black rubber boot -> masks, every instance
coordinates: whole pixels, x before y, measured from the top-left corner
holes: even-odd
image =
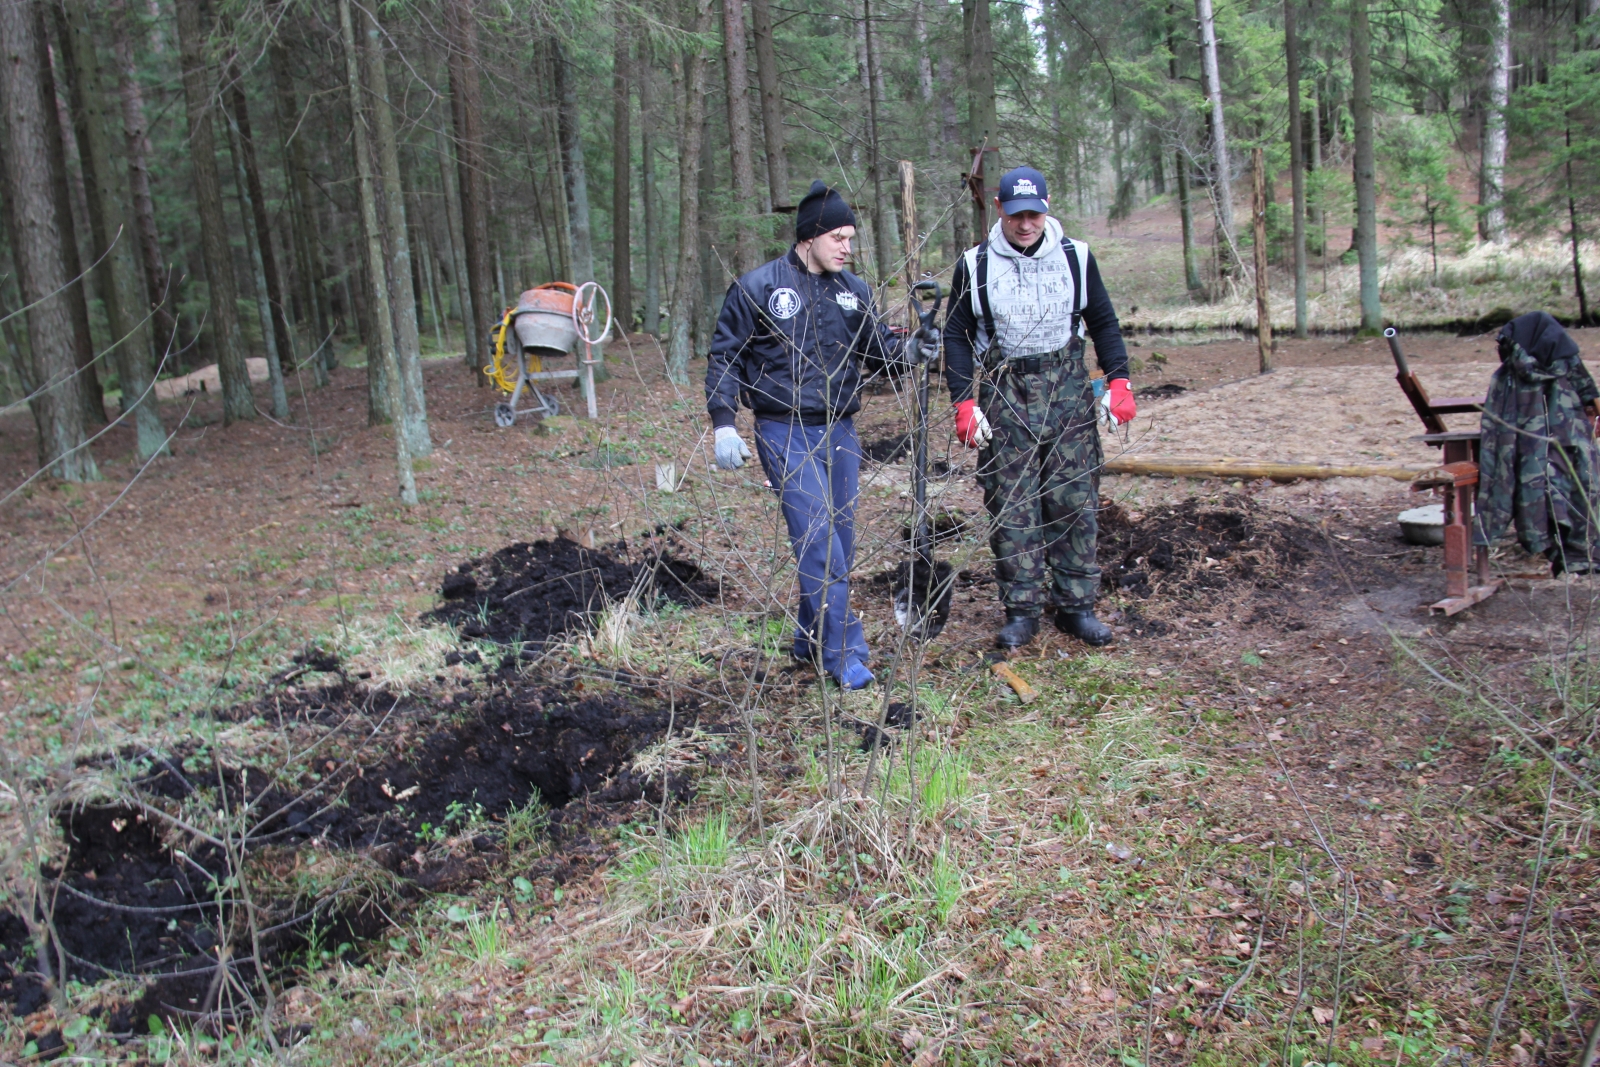
[[[1091,609],[1078,610],[1060,609],[1056,615],[1056,625],[1061,632],[1078,639],[1088,645],[1097,647],[1109,644],[1114,640],[1111,628],[1097,619]]]
[[[997,634],[997,644],[1004,648],[1013,649],[1025,646],[1037,635],[1039,627],[1039,619],[1035,616],[1008,613],[1007,621]]]

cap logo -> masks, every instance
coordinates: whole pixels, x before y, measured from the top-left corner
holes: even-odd
[[[1031,179],[1023,178],[1017,180],[1013,187],[1012,196],[1031,196],[1035,197],[1039,196],[1037,188]]]
[[[775,319],[786,320],[795,316],[800,309],[801,299],[797,291],[789,287],[782,287],[773,291],[769,298],[767,309],[770,315]]]

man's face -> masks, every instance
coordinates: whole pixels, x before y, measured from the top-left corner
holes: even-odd
[[[838,273],[844,270],[850,257],[856,230],[854,226],[844,226],[797,245],[802,260],[812,273]]]
[[[1021,211],[1014,215],[1006,215],[1001,208],[1000,215],[1002,230],[1009,243],[1020,248],[1026,248],[1038,241],[1045,231],[1046,213],[1034,211]],[[995,201],[998,210],[1001,206],[997,197]]]

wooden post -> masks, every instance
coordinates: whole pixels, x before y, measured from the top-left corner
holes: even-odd
[[[1272,371],[1272,325],[1270,317],[1266,226],[1265,167],[1263,150],[1258,146],[1252,153],[1253,187],[1253,233],[1258,333],[1259,368],[1262,374]]]
[[[905,275],[908,295],[920,276],[919,242],[917,234],[914,183],[914,168],[911,161],[899,160],[898,168],[901,208],[902,237],[905,256]]]

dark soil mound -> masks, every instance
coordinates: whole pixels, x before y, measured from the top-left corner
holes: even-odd
[[[892,463],[908,456],[911,448],[911,439],[909,434],[900,434],[881,437],[861,442],[861,450],[864,458],[879,463]]]
[[[493,819],[536,798],[557,809],[582,796],[596,803],[662,799],[663,788],[686,797],[687,782],[648,780],[626,767],[633,754],[663,737],[674,714],[679,727],[687,729],[696,720],[696,706],[678,701],[674,710],[668,703],[609,692],[587,692],[580,681],[573,688],[531,687],[492,694],[472,720],[435,731],[407,756],[348,779],[341,819],[328,827],[347,844],[369,845],[414,838],[424,824],[450,829],[465,822],[468,816]]]
[[[1141,387],[1135,392],[1139,398],[1150,399],[1168,399],[1182,394],[1187,391],[1185,386],[1175,383],[1163,383]]]
[[[1261,589],[1278,589],[1288,575],[1328,552],[1323,535],[1307,524],[1285,516],[1271,514],[1244,497],[1234,497],[1217,506],[1190,500],[1174,505],[1161,505],[1139,515],[1103,501],[1099,524],[1098,553],[1107,586],[1140,597],[1191,597],[1215,593],[1242,582]]]
[[[692,793],[688,774],[650,778],[630,768],[631,757],[664,735],[671,721],[686,731],[697,724],[697,705],[680,697],[673,702],[624,690],[597,689],[577,681],[496,688],[480,702],[450,709],[463,717],[426,735],[404,753],[368,760],[325,761],[299,778],[274,777],[258,768],[222,767],[202,755],[186,764],[180,755],[123,754],[146,771],[134,784],[151,808],[222,807],[251,815],[249,836],[239,847],[277,866],[299,866],[299,850],[322,856],[330,849],[356,849],[400,877],[407,897],[480,879],[499,848],[499,821],[536,800],[550,807],[552,832],[567,833],[640,801],[686,800]],[[57,818],[69,851],[55,878],[54,924],[70,978],[90,982],[118,974],[143,976],[149,984],[141,999],[116,1011],[109,1026],[124,1033],[153,1014],[182,1016],[221,1010],[217,947],[231,941],[228,967],[246,989],[259,980],[223,849],[172,828],[157,814],[119,805],[63,809]],[[253,899],[265,929],[260,965],[270,973],[291,969],[307,947],[314,922],[321,944],[359,944],[386,929],[390,918],[369,895],[317,900]],[[0,911],[0,996],[19,1016],[38,1009],[45,1001],[45,987],[21,917]],[[304,722],[374,721],[396,710],[395,698],[346,684],[301,694],[283,713]],[[254,712],[285,704],[277,695]],[[561,809],[581,797],[583,810]]]
[[[490,556],[467,561],[444,579],[439,592],[447,603],[424,617],[458,626],[465,637],[538,644],[584,625],[610,602],[624,598],[637,586],[643,587],[642,605],[648,606],[658,598],[695,606],[717,597],[717,585],[693,563],[657,552],[630,563],[606,552],[587,548],[563,538],[511,544]]]

